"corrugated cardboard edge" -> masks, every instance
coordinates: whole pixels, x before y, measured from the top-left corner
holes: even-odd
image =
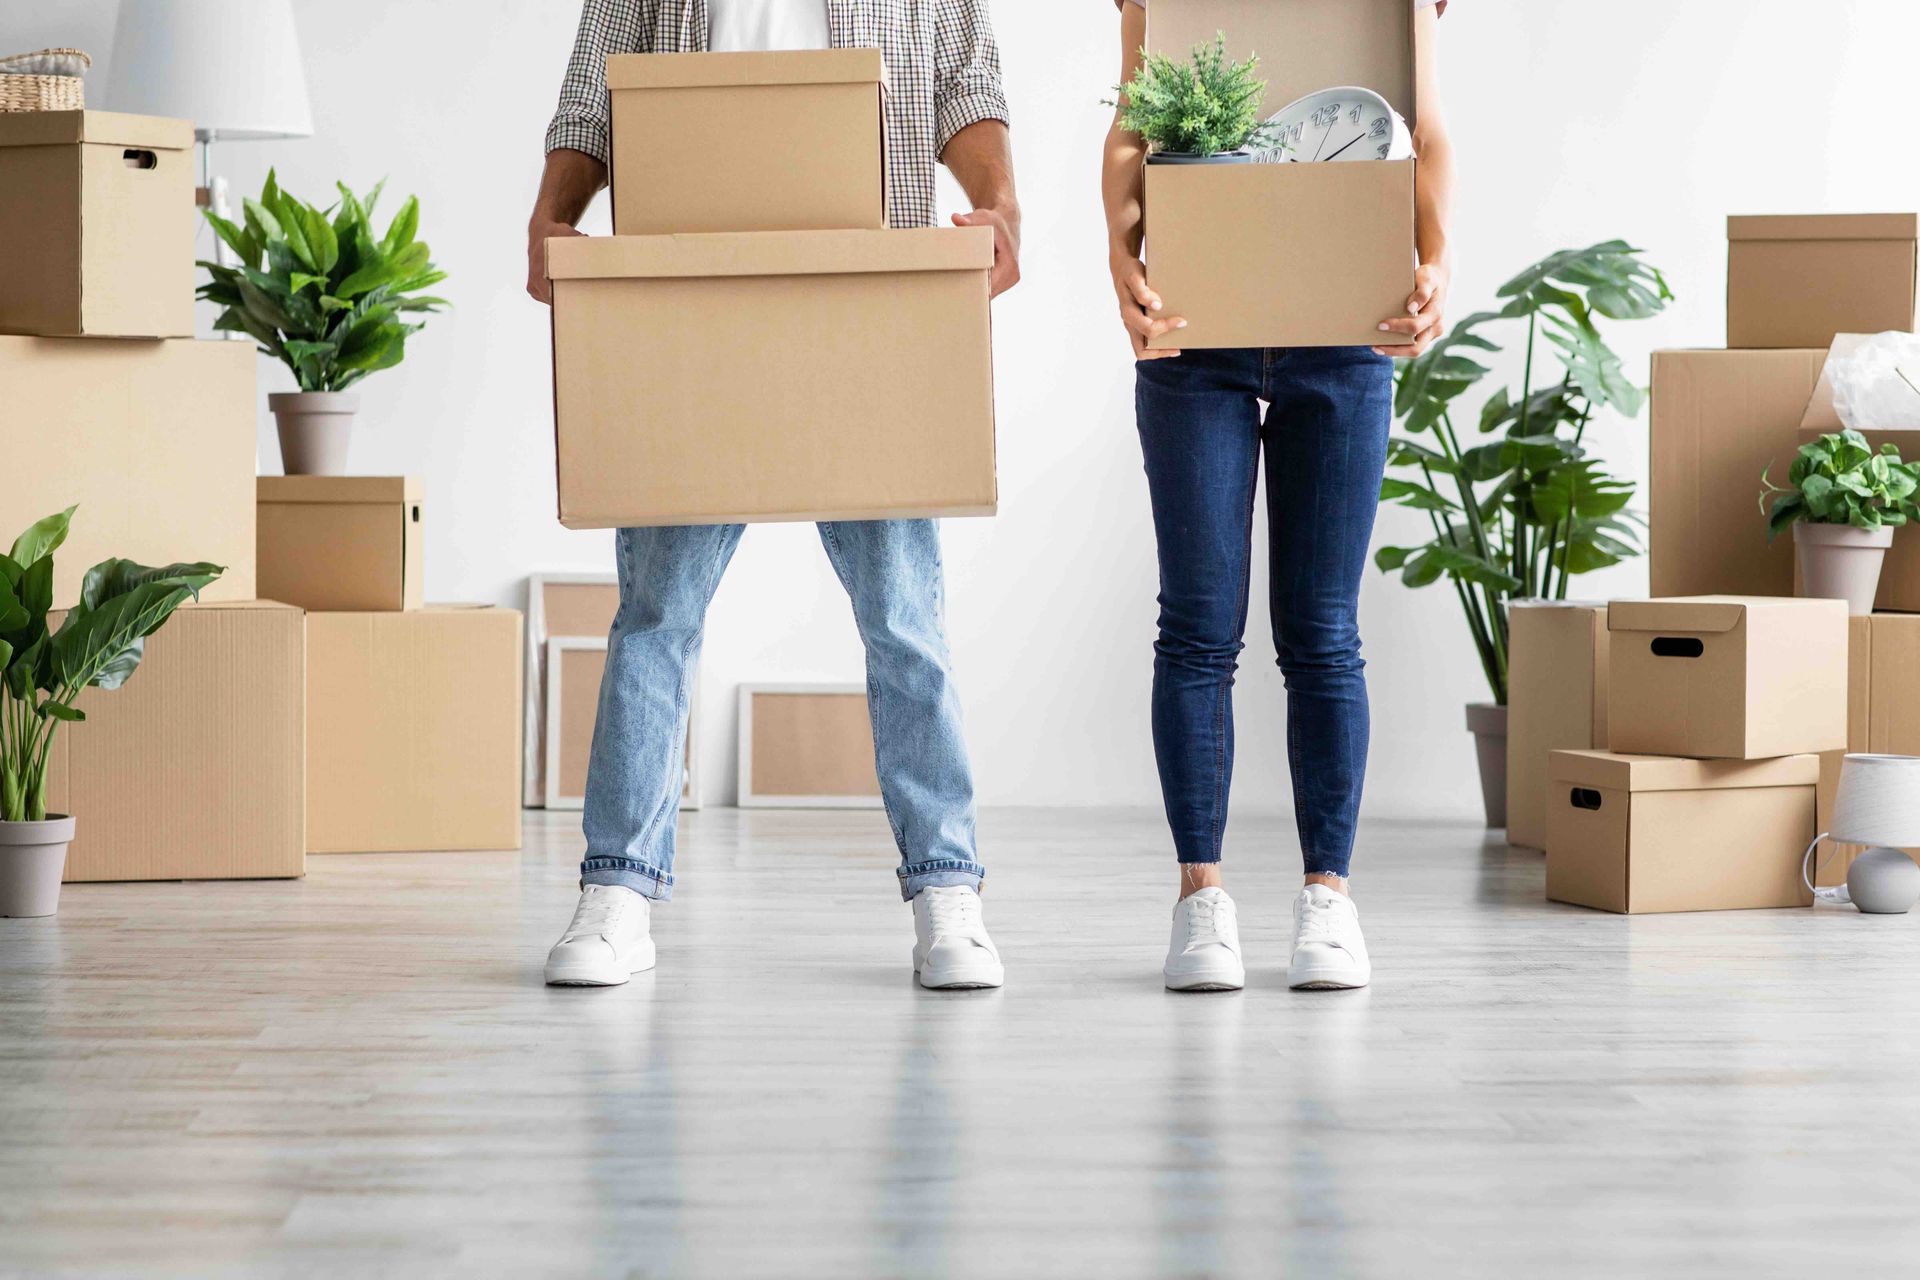
[[[424,480],[417,476],[259,476],[257,482],[257,502],[262,503],[364,504],[418,502],[424,498]]]
[[[194,146],[194,127],[191,121],[172,118],[92,110],[0,113],[0,147],[75,144],[90,144],[184,151]]]
[[[608,91],[701,88],[746,88],[817,84],[875,84],[883,88],[889,83],[881,49],[869,46],[806,50],[618,54],[607,57],[605,72]]]
[[[561,237],[547,240],[547,273],[549,280],[813,275],[820,274],[882,274],[952,270],[991,270],[995,233],[988,227],[821,231],[739,232],[644,236]]]
[[[1920,240],[1920,213],[1884,213],[1879,214],[1836,214],[1730,215],[1727,220],[1727,235],[1730,242],[1763,241]]]
[[[1550,758],[1550,776],[1553,781],[1624,792],[1683,791],[1795,786],[1818,786],[1821,758],[1813,753],[1759,760],[1697,759],[1626,754],[1601,751],[1554,751]]]

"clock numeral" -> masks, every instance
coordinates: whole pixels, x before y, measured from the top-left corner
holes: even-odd
[[[1329,128],[1338,121],[1343,105],[1335,102],[1324,106],[1314,112],[1311,118],[1311,122],[1314,127],[1323,129]]]
[[[1387,137],[1390,131],[1390,123],[1384,116],[1374,120],[1369,130],[1369,137],[1376,139]]]
[[[1301,144],[1305,127],[1304,122],[1295,121],[1286,132],[1286,141],[1290,144],[1296,146]]]
[[[1349,113],[1349,123],[1355,125],[1360,125],[1363,114],[1363,104],[1355,104],[1351,109]]]
[[[1388,160],[1391,150],[1391,143],[1382,143],[1377,150],[1377,158],[1381,160]]]

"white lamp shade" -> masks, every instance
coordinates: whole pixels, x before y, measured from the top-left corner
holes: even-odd
[[[1904,848],[1920,848],[1920,757],[1866,754],[1850,754],[1844,757],[1829,833],[1837,842]]]
[[[290,0],[120,0],[106,102],[112,110],[192,120],[200,139],[273,139],[311,136],[312,122],[301,55]]]

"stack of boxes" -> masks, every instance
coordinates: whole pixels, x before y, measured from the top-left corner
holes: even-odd
[[[559,517],[568,528],[987,514],[997,505],[988,288],[994,241],[989,228],[887,229],[884,150],[885,70],[877,48],[794,52],[632,55],[608,58],[615,236],[550,240]]]
[[[258,479],[258,544],[260,592],[307,609],[307,850],[316,853],[519,848],[521,839],[519,718],[522,621],[519,611],[479,606],[423,605],[425,498],[417,477],[271,476]]]
[[[1920,529],[1897,532],[1873,616],[1847,619],[1844,607],[1798,639],[1739,705],[1688,680],[1660,684],[1647,634],[1701,640],[1704,653],[1738,647],[1686,629],[1739,607],[1748,645],[1795,633],[1784,610],[1818,605],[1790,600],[1796,588],[1792,539],[1768,541],[1758,496],[1763,469],[1782,482],[1799,445],[1840,425],[1825,369],[1868,333],[1920,328],[1920,218],[1913,215],[1730,218],[1727,350],[1660,351],[1653,357],[1649,552],[1654,597],[1735,596],[1710,606],[1677,598],[1594,606],[1520,605],[1511,614],[1510,839],[1517,845],[1548,848],[1550,897],[1621,910],[1699,909],[1806,902],[1798,856],[1831,811],[1841,758],[1849,750],[1920,754],[1920,726],[1911,710],[1920,691]],[[1722,883],[1672,884],[1680,869],[1707,874],[1699,853],[1730,841],[1682,839],[1665,883],[1642,894],[1580,880],[1605,809],[1574,810],[1575,794],[1649,797],[1624,807],[1651,824],[1656,792],[1710,786],[1732,792],[1802,788],[1806,760],[1751,760],[1816,753],[1817,811],[1786,876],[1777,860]],[[1729,738],[1729,725],[1779,718],[1782,698],[1795,700],[1798,730],[1753,742]],[[1648,715],[1701,717],[1694,737],[1619,722],[1623,705]],[[1856,849],[1826,847],[1820,853],[1815,883],[1839,884]],[[1895,441],[1909,460],[1920,456],[1920,433],[1895,422],[1868,439]],[[1702,763],[1609,760],[1590,750],[1604,745],[1623,753],[1702,758]],[[1771,852],[1788,850],[1783,807]],[[1674,668],[1706,673],[1699,659]],[[1822,709],[1801,702],[1817,689]]]
[[[149,641],[140,672],[124,689],[81,695],[87,721],[62,726],[51,762],[49,807],[81,818],[67,864],[67,880],[276,877],[302,874],[305,848],[305,634],[299,609],[257,600],[254,496],[255,358],[250,344],[193,341],[194,192],[189,122],[99,112],[0,114],[0,421],[8,464],[0,473],[0,508],[17,531],[41,516],[78,503],[70,536],[56,556],[55,605],[73,604],[86,568],[114,555],[154,564],[203,559],[227,566],[223,576]]]

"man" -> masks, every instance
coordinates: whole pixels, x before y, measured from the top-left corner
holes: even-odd
[[[990,289],[996,296],[1018,281],[1019,220],[998,55],[985,0],[586,0],[556,114],[546,135],[547,164],[529,227],[528,291],[538,301],[552,301],[544,270],[547,238],[579,234],[574,225],[606,181],[612,122],[603,63],[608,54],[879,46],[891,84],[885,111],[890,226],[934,226],[934,164],[945,162],[976,207],[953,222],[994,228],[996,246]],[[670,897],[690,668],[698,653],[706,609],[744,529],[729,525],[623,529],[616,535],[622,602],[612,629],[587,780],[582,894],[571,924],[549,954],[545,978],[553,985],[617,985],[654,964],[651,906]],[[849,593],[867,657],[869,703],[883,803],[901,853],[900,888],[914,910],[914,973],[925,988],[999,987],[1004,969],[981,916],[972,783],[944,629],[944,591],[937,528],[931,520],[820,523],[825,552]]]

